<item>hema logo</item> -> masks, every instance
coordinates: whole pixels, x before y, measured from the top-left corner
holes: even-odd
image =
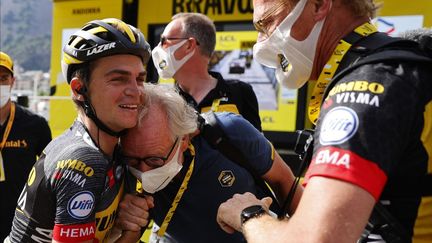
[[[336,144],[340,144],[346,141],[352,137],[356,132],[359,126],[359,122],[357,114],[351,108],[345,107],[336,107],[328,112],[325,116],[323,122],[321,126],[320,135],[319,139],[321,144],[325,145]]]
[[[94,205],[94,196],[91,192],[87,191],[83,191],[76,194],[69,200],[68,205],[68,213],[74,218],[79,219],[83,219],[90,215],[93,209]]]

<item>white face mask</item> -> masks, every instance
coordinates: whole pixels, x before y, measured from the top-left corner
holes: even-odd
[[[295,89],[299,88],[309,80],[312,70],[318,41],[325,19],[322,20],[316,23],[308,37],[304,41],[299,41],[291,37],[290,33],[292,27],[303,11],[306,4],[307,0],[300,0],[298,3],[288,16],[282,21],[269,38],[261,42],[257,42],[253,48],[253,57],[261,64],[276,69],[276,79],[288,88]],[[278,54],[283,56],[286,60],[282,61]]]
[[[0,108],[2,108],[6,105],[9,100],[11,96],[11,86],[9,85],[0,85]]]
[[[174,56],[175,51],[180,48],[183,44],[187,42],[187,40],[183,40],[176,44],[169,47],[165,49],[161,46],[161,43],[157,44],[159,45],[153,49],[152,54],[152,60],[157,70],[160,77],[166,79],[172,78],[177,71],[181,68],[183,64],[191,58],[195,51],[194,50],[180,60],[176,60]]]
[[[164,165],[160,167],[144,172],[142,172],[128,165],[130,171],[142,184],[143,189],[147,192],[152,194],[166,187],[168,184],[178,173],[181,170],[182,166],[179,162],[179,157],[180,145],[176,148],[176,152],[170,161],[169,161]]]

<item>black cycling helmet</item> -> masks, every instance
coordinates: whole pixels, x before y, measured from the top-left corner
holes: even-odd
[[[78,31],[73,34],[63,49],[62,66],[62,72],[68,83],[71,81],[73,72],[82,64],[103,57],[118,54],[129,54],[139,56],[145,65],[147,63],[151,54],[150,46],[145,39],[142,33],[134,27],[116,18],[109,18],[105,19],[91,21],[86,24]]]

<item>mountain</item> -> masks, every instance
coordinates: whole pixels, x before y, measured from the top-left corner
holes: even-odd
[[[50,67],[51,41],[52,17],[52,0],[0,0],[0,49],[10,55],[18,65],[19,65],[25,70],[37,70],[48,71]]]

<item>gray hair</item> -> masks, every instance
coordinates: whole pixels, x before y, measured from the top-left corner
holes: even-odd
[[[182,19],[182,31],[185,37],[194,37],[199,44],[199,49],[201,53],[206,56],[211,57],[212,54],[215,48],[216,42],[216,29],[214,24],[212,20],[205,15],[200,13],[178,13],[173,16],[172,20],[178,19]]]
[[[432,35],[432,28],[419,28],[415,29],[407,30],[406,31],[399,33],[399,36],[403,38],[415,41],[419,43],[425,42],[428,41],[426,40],[431,41]]]
[[[169,128],[174,139],[176,137],[180,137],[195,132],[198,128],[197,117],[197,113],[194,108],[187,104],[185,100],[171,87],[166,86],[168,85],[146,83],[144,86],[144,103],[139,115],[139,122],[144,117],[150,115],[149,110],[150,106],[155,105],[160,105],[162,109],[166,111]]]

